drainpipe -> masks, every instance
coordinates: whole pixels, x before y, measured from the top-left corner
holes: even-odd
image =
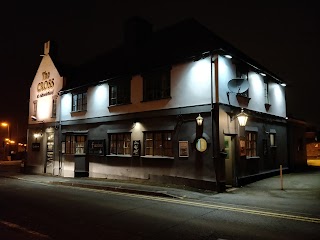
[[[224,159],[220,155],[220,144],[219,121],[219,85],[218,80],[219,82],[218,69],[218,55],[213,61],[213,52],[211,55],[211,121],[212,125],[211,127],[212,131],[213,145],[213,163],[215,171],[217,192],[225,192],[225,186],[224,175],[225,168]],[[215,92],[215,102],[213,102],[213,89]],[[215,74],[213,79],[213,63],[214,65],[214,72]],[[214,80],[214,90],[213,88],[213,82]]]
[[[58,149],[59,159],[59,166],[58,175],[61,176],[62,166],[62,158],[61,153],[62,155],[61,146],[62,135],[61,130],[61,117],[62,113],[61,98],[61,92],[58,93],[59,97],[59,120],[58,137],[58,147],[59,151]]]

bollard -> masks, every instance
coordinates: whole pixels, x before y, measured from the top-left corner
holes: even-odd
[[[281,186],[281,190],[283,190],[283,180],[282,169],[282,165],[280,165],[280,180]]]

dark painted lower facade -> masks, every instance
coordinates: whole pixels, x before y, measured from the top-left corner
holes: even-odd
[[[186,185],[199,188],[217,190],[217,181],[223,185],[239,186],[255,180],[279,173],[279,168],[281,164],[285,170],[288,166],[287,128],[286,121],[269,115],[262,116],[257,113],[250,112],[250,117],[246,127],[239,127],[236,120],[231,121],[230,114],[234,109],[224,106],[219,107],[218,116],[211,113],[211,105],[204,105],[195,107],[181,108],[131,114],[127,114],[93,119],[87,119],[47,124],[45,123],[30,125],[28,135],[28,159],[26,165],[29,172],[45,173],[70,177],[87,177],[117,179],[146,179],[157,182]],[[203,125],[198,127],[196,120],[200,113],[203,118]],[[219,129],[215,130],[215,122],[219,118]],[[214,149],[214,143],[219,145]]]

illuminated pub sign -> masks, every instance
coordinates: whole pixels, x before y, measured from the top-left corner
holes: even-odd
[[[105,140],[88,140],[88,153],[94,155],[105,155]]]

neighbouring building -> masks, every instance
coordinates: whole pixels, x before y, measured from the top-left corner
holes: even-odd
[[[317,131],[316,129],[308,128],[305,134],[306,143],[307,159],[320,159],[320,131]]]
[[[141,18],[131,18],[124,26],[124,41],[120,46],[69,72],[57,65],[51,55],[50,42],[45,43],[44,54],[30,90],[27,171],[72,177],[88,176],[97,178],[146,179],[152,181],[181,184],[201,188],[223,191],[226,185],[237,186],[278,172],[279,166],[288,167],[288,152],[285,86],[283,80],[194,20],[188,19],[158,31],[154,32],[151,24]],[[243,109],[248,118],[245,126],[240,126],[237,118]]]

